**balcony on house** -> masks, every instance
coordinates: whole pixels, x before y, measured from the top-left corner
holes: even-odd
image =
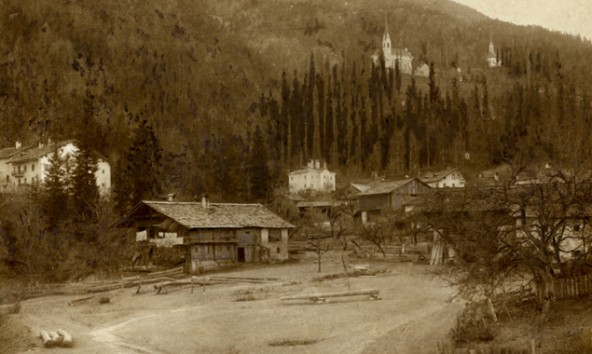
[[[16,169],[11,172],[11,175],[16,178],[20,178],[24,176],[25,172],[25,171],[20,169]]]

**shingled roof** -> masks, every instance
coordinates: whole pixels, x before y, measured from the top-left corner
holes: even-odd
[[[145,201],[141,201],[125,219],[133,218],[134,214],[144,205],[173,220],[188,229],[194,229],[207,228],[211,229],[218,228],[291,228],[295,227],[260,204],[209,203],[208,207],[204,208],[202,203],[198,202]]]
[[[35,148],[32,148],[20,151],[20,152],[12,157],[12,163],[20,163],[35,160],[52,153],[57,149],[62,147],[70,143],[75,143],[76,141],[72,139],[68,140],[62,141],[55,143],[45,144]]]
[[[412,181],[415,180],[423,184],[426,184],[420,180],[416,178],[408,178],[408,179],[388,181],[381,181],[374,184],[370,186],[370,189],[363,192],[358,195],[362,196],[367,195],[371,195],[384,194],[391,193]]]

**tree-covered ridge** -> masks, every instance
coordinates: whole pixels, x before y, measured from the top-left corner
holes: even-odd
[[[251,199],[253,188],[253,166],[269,166],[272,186],[285,171],[312,156],[323,157],[340,169],[401,173],[432,165],[458,163],[465,152],[489,162],[506,156],[526,137],[553,141],[552,123],[574,118],[573,111],[585,116],[592,49],[589,42],[532,27],[519,27],[488,19],[464,7],[445,1],[317,1],[206,1],[170,0],[161,2],[129,1],[9,1],[0,8],[0,25],[4,29],[0,44],[0,143],[8,147],[17,139],[26,141],[50,136],[55,139],[77,137],[116,162],[128,156],[136,132],[145,121],[163,150],[158,169],[160,186],[153,191],[175,190],[188,197],[206,192],[219,199]],[[370,55],[379,47],[386,14],[394,47],[407,47],[419,61],[433,62],[438,76],[432,79],[432,88],[439,87],[439,98],[430,93],[429,80],[418,79],[413,87],[410,78],[371,68]],[[504,67],[494,71],[484,70],[488,39],[492,38]],[[254,163],[252,159],[257,126],[261,130],[268,160]],[[452,66],[461,67],[465,81],[453,83]],[[545,133],[533,133],[536,119],[542,119]]]

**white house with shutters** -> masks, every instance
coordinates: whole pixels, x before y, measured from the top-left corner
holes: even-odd
[[[13,188],[24,187],[36,184],[42,184],[46,177],[51,157],[56,150],[62,158],[67,159],[73,158],[74,154],[79,150],[76,140],[66,140],[58,142],[40,143],[38,146],[22,149],[13,154],[7,162],[10,172],[10,183]],[[111,168],[109,163],[102,156],[98,156],[97,170],[95,174],[97,184],[100,194],[104,196],[109,194],[111,189]]]
[[[306,168],[301,169],[290,172],[288,176],[289,188],[289,194],[295,194],[306,191],[311,192],[327,193],[335,191],[336,187],[336,173],[328,170],[326,163],[321,164],[321,160],[312,160],[307,164]]]
[[[421,181],[433,188],[464,188],[466,181],[462,173],[458,169],[454,168],[450,168],[445,170],[434,172],[430,172],[426,173],[421,177]]]

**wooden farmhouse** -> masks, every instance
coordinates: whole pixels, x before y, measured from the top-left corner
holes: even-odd
[[[466,181],[462,173],[456,168],[452,168],[441,171],[433,172],[429,172],[425,174],[421,177],[421,180],[428,185],[433,188],[464,188]]]
[[[371,185],[371,188],[362,193],[358,194],[359,202],[359,206],[363,223],[370,221],[371,216],[389,210],[397,210],[402,208],[406,205],[416,203],[417,197],[423,194],[430,192],[431,187],[417,178],[410,178],[402,180],[382,181]]]
[[[123,219],[119,222],[118,227],[135,228],[137,242],[146,242],[155,246],[178,247],[185,255],[187,272],[196,272],[204,268],[204,264],[208,264],[209,269],[213,263],[218,265],[241,262],[265,262],[277,260],[284,260],[288,258],[288,230],[295,227],[260,204],[209,203],[206,197],[200,202],[152,201],[142,201]]]

